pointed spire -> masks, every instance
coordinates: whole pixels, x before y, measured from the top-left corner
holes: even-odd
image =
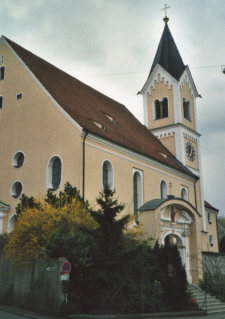
[[[184,72],[185,66],[173,38],[168,26],[168,19],[167,17],[164,18],[165,24],[165,25],[163,33],[153,62],[149,75],[149,77],[156,65],[157,63],[161,66],[171,75],[177,80],[179,80],[183,72]]]

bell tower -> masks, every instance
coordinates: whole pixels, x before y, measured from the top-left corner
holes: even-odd
[[[139,93],[143,95],[144,119],[144,123],[149,130],[175,155],[178,160],[196,175],[200,178],[201,199],[202,204],[200,210],[204,211],[203,188],[202,181],[200,151],[200,135],[197,130],[196,105],[196,98],[201,96],[199,95],[192,77],[189,67],[184,64],[169,28],[168,23],[169,19],[166,15],[163,20],[165,24],[164,28],[154,59],[147,79],[142,89]],[[205,229],[205,222],[203,222],[203,229]]]

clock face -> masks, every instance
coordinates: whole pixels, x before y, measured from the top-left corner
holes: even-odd
[[[188,142],[186,145],[186,153],[190,161],[193,162],[195,159],[195,151],[194,147],[191,142]]]

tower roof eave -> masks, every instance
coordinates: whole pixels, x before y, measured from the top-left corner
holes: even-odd
[[[184,72],[185,71],[186,71],[188,75],[188,77],[191,83],[191,85],[193,89],[194,93],[196,97],[200,97],[202,96],[198,93],[197,88],[194,81],[188,65],[186,65],[185,68]],[[182,78],[183,73],[181,76]]]

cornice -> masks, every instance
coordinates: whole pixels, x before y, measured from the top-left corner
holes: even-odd
[[[150,129],[148,130],[154,133],[154,131],[158,131],[163,130],[170,128],[172,129],[173,128],[181,127],[185,130],[193,134],[198,136],[199,138],[201,135],[201,134],[190,128],[189,128],[183,124],[181,123],[174,123],[176,124],[172,124],[164,126],[158,127],[159,128]]]
[[[151,165],[155,167],[155,170],[164,170],[168,172],[168,174],[178,175],[182,180],[187,179],[192,182],[196,182],[196,178],[188,174],[186,174],[179,170],[170,166],[155,160],[145,155],[143,155],[139,153],[120,145],[116,144],[116,143],[106,139],[91,132],[89,132],[86,138],[86,140],[85,144],[87,144],[91,146],[93,146],[92,144],[88,144],[87,140],[92,141],[110,149],[123,154],[123,155],[131,157],[138,161],[146,162],[146,167],[148,166],[147,165]],[[81,137],[85,136],[85,131],[84,130]],[[139,164],[143,166],[143,164],[139,163]],[[112,153],[112,151],[109,152]],[[114,154],[117,155],[119,154]]]

